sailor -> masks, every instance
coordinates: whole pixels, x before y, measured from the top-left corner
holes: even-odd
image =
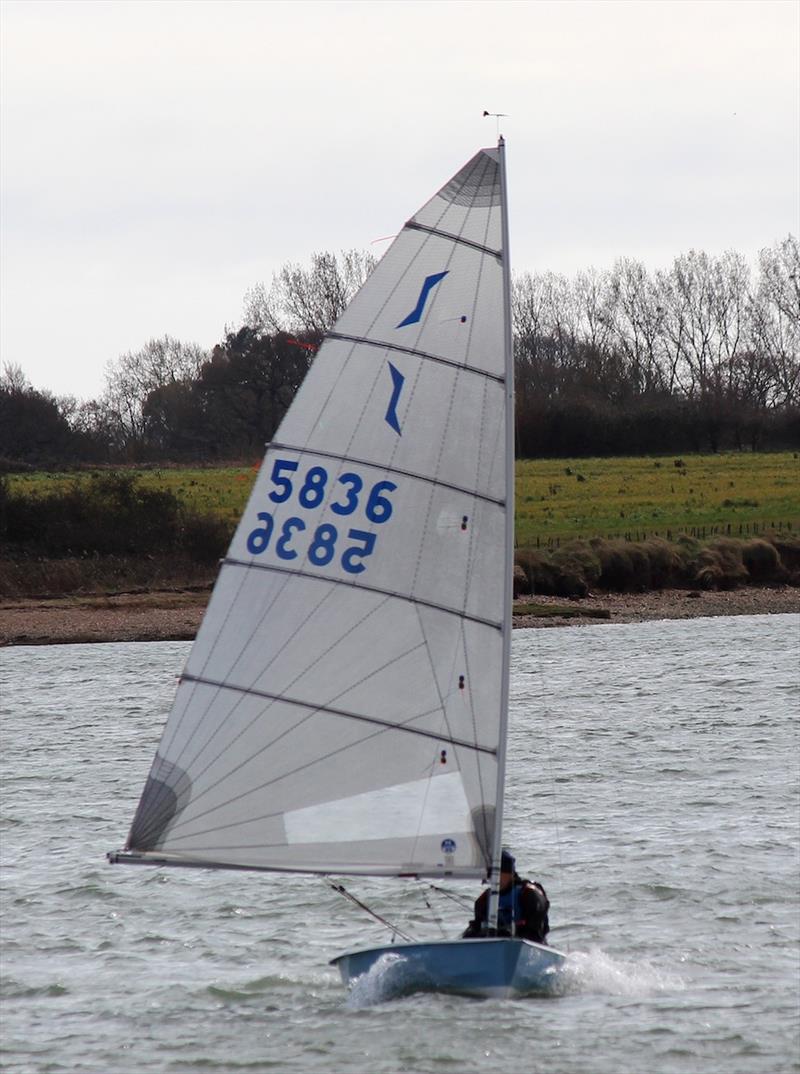
[[[545,891],[540,883],[521,878],[515,870],[515,860],[509,851],[503,850],[501,859],[498,936],[514,936],[545,944],[549,927],[548,912],[550,904]],[[463,938],[475,938],[487,935],[486,928],[490,890],[486,889],[476,901],[474,908],[474,917],[463,934]]]

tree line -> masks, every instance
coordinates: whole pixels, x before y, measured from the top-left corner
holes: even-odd
[[[800,245],[790,236],[761,251],[754,273],[740,255],[731,251],[717,258],[696,250],[676,258],[670,269],[651,273],[640,262],[622,258],[609,270],[579,272],[572,278],[552,273],[516,275],[513,285],[513,316],[517,401],[517,450],[523,458],[797,447],[800,440]],[[166,336],[108,363],[104,394],[85,403],[32,388],[19,366],[6,366],[0,378],[0,463],[7,469],[22,465],[48,467],[78,462],[220,461],[261,455],[313,361],[315,349],[375,264],[372,256],[351,251],[315,254],[308,267],[286,264],[268,287],[258,284],[245,295],[243,321],[210,350]]]

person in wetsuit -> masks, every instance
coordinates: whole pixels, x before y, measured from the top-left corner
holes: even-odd
[[[545,944],[549,927],[548,912],[550,904],[545,891],[541,884],[520,877],[515,871],[515,858],[504,849],[501,860],[498,936],[514,936]],[[486,927],[489,899],[489,889],[483,891],[474,904],[474,916],[463,934],[463,938],[478,938],[486,935]]]

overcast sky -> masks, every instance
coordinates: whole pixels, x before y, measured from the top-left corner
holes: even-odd
[[[386,248],[374,240],[393,233],[478,147],[496,142],[496,121],[482,118],[482,110],[505,112],[514,270],[573,272],[630,255],[657,269],[691,247],[715,254],[735,248],[753,260],[759,249],[800,230],[800,5],[794,0],[577,2],[474,1],[269,2],[5,0],[2,4],[2,362],[20,365],[36,388],[90,399],[103,392],[105,363],[165,333],[209,347],[241,322],[244,291],[290,261],[307,263],[312,251]]]

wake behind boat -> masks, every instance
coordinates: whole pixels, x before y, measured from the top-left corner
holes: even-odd
[[[111,862],[350,875],[491,880],[486,936],[497,935],[508,709],[514,522],[513,378],[505,154],[502,138],[497,148],[482,149],[409,220],[325,340],[265,457],[188,660],[124,850],[109,855]],[[421,988],[501,996],[539,989],[564,958],[557,951],[517,938],[489,938],[356,950],[334,960],[348,983],[389,954],[403,961],[410,990]]]

